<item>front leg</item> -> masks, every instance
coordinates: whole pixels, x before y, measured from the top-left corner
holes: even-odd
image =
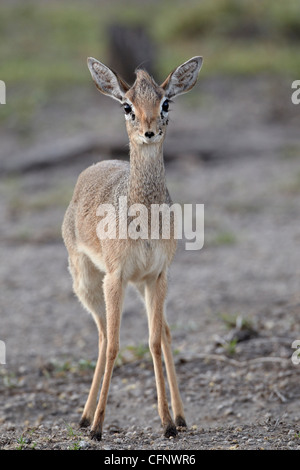
[[[171,417],[168,405],[166,393],[162,362],[162,350],[161,346],[162,342],[162,336],[164,316],[164,306],[167,288],[166,272],[163,272],[154,280],[147,283],[145,290],[145,299],[149,325],[149,346],[153,359],[156,383],[158,402],[158,410],[164,430],[165,437],[177,436],[176,427]]]

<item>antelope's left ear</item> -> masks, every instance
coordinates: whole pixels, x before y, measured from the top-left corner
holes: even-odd
[[[175,69],[174,71],[170,73],[166,80],[162,83],[161,87],[165,90],[165,97],[170,98],[188,92],[195,84],[197,80],[199,72],[201,68],[203,60],[201,56],[196,56],[187,61]]]

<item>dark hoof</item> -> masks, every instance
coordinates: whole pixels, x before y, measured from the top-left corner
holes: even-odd
[[[87,418],[82,417],[79,423],[79,426],[83,428],[86,428],[91,424],[89,419]]]
[[[176,437],[177,433],[176,426],[172,423],[171,423],[167,425],[164,430],[164,435],[166,438],[175,437]]]
[[[179,430],[185,429],[183,428],[187,428],[187,426],[186,422],[184,418],[180,416],[177,416],[175,419],[175,424],[177,428],[182,428]]]
[[[102,437],[102,435],[101,431],[94,431],[92,430],[90,434],[90,437],[92,440],[101,441]]]

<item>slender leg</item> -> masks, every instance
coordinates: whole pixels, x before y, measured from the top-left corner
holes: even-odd
[[[107,337],[106,364],[100,396],[91,430],[91,437],[97,440],[101,440],[102,436],[102,430],[106,407],[109,388],[115,360],[119,350],[119,342],[120,326],[121,312],[124,295],[124,286],[120,278],[112,274],[107,274],[104,279],[103,287],[104,291],[106,305]]]
[[[92,423],[96,409],[98,393],[99,392],[101,380],[103,376],[105,367],[107,342],[106,335],[106,326],[99,329],[99,350],[97,362],[90,391],[84,409],[80,422],[80,427],[87,427]]]
[[[176,426],[182,427],[186,427],[186,420],[185,422],[183,407],[178,386],[176,373],[173,358],[171,347],[171,336],[169,328],[167,323],[164,318],[163,325],[162,340],[162,344],[166,367],[171,396],[172,408],[175,419]]]
[[[164,430],[165,437],[175,436],[177,434],[176,427],[171,417],[167,401],[164,376],[163,372],[161,348],[162,342],[163,319],[164,307],[167,285],[166,274],[162,273],[157,280],[147,283],[145,291],[145,297],[149,326],[149,343],[150,349],[153,359],[156,382],[158,401],[158,410]]]
[[[187,427],[185,420],[183,406],[178,386],[176,373],[174,364],[172,351],[171,346],[171,335],[169,327],[165,318],[163,318],[162,339],[162,346],[164,355],[165,363],[170,390],[171,396],[172,408],[176,426],[181,427]],[[145,302],[145,286],[143,282],[142,284],[135,285],[142,297]]]

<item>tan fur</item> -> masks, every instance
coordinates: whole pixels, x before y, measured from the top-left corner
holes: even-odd
[[[162,146],[168,121],[166,113],[161,110],[162,100],[179,93],[174,91],[180,75],[180,93],[194,85],[201,65],[201,58],[194,58],[182,65],[187,71],[189,76],[182,75],[180,66],[173,73],[176,79],[174,86],[172,73],[161,87],[144,71],[138,71],[135,83],[131,88],[114,72],[94,59],[89,59],[89,68],[99,90],[132,107],[132,113],[126,116],[126,125],[130,143],[130,163],[119,161],[104,161],[90,167],[79,176],[71,202],[66,212],[62,229],[63,237],[69,256],[69,267],[73,280],[74,291],[83,305],[93,316],[99,331],[99,354],[91,388],[81,419],[81,426],[92,424],[91,432],[94,439],[101,439],[105,411],[109,387],[114,364],[119,348],[119,338],[120,322],[125,289],[128,283],[133,283],[144,299],[149,322],[149,346],[153,357],[158,399],[158,409],[166,436],[176,435],[176,426],[186,426],[171,350],[171,335],[163,312],[167,290],[167,272],[176,250],[176,241],[173,236],[168,239],[99,239],[97,233],[98,216],[97,211],[100,204],[112,204],[116,211],[118,228],[120,215],[118,203],[120,196],[127,196],[128,206],[138,203],[150,208],[152,204],[172,204],[166,185]],[[161,349],[163,349],[171,395],[172,408],[175,422],[171,418],[167,401],[162,364]],[[97,398],[102,376],[103,380],[98,405]],[[125,224],[130,224],[130,216]],[[150,228],[151,222],[149,217],[148,222]]]

